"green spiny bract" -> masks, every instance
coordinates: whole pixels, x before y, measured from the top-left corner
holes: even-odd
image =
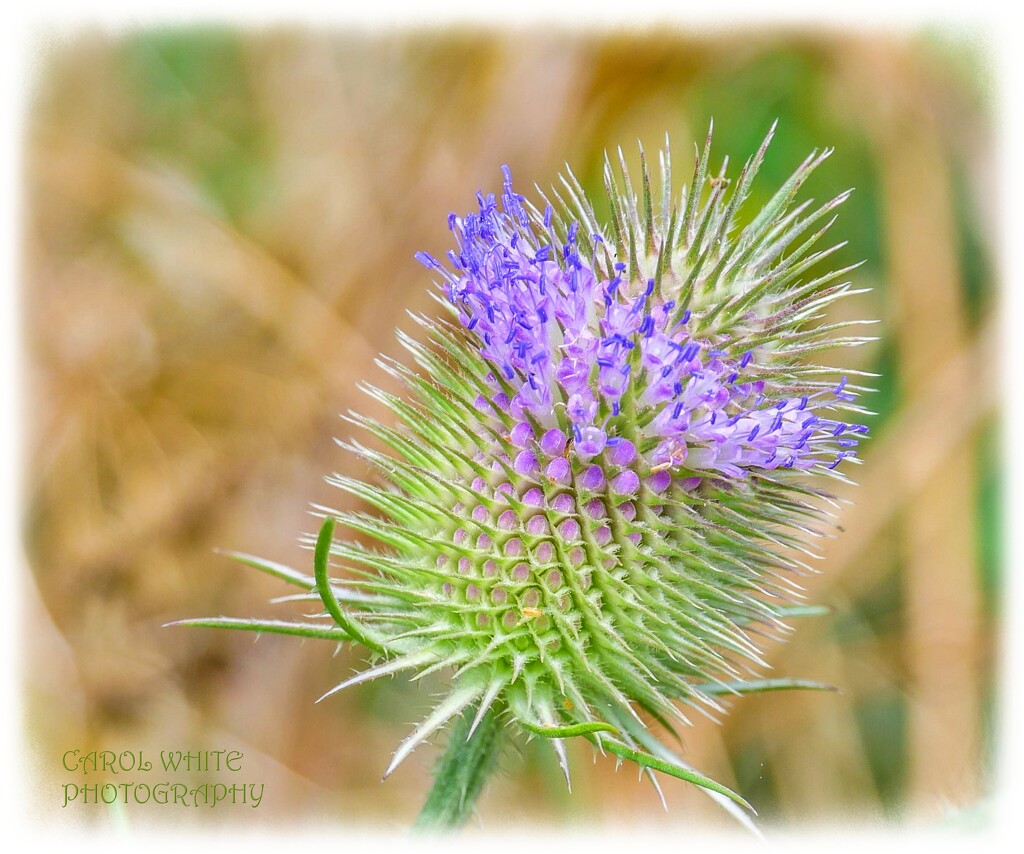
[[[827,306],[852,291],[841,270],[811,276],[810,270],[839,247],[816,249],[845,193],[816,209],[792,202],[804,180],[829,152],[811,155],[747,226],[736,220],[772,133],[735,180],[709,174],[710,137],[697,158],[690,189],[673,199],[668,147],[661,154],[662,188],[656,199],[645,161],[636,195],[623,164],[619,181],[605,162],[611,225],[603,228],[571,172],[541,210],[513,191],[507,168],[500,211],[494,196],[478,194],[479,213],[448,219],[458,244],[445,265],[422,252],[416,257],[439,276],[447,319],[419,317],[426,341],[399,335],[419,369],[381,362],[410,392],[404,397],[367,389],[396,415],[397,427],[351,416],[391,452],[345,444],[376,467],[379,483],[334,476],[328,480],[374,509],[370,514],[322,510],[328,519],[317,545],[317,577],[282,576],[318,589],[336,628],[280,624],[270,630],[359,641],[375,652],[375,663],[327,693],[398,671],[450,673],[449,693],[396,750],[388,774],[421,742],[458,715],[471,720],[469,734],[488,715],[500,713],[509,726],[548,737],[568,775],[562,739],[582,734],[602,749],[743,801],[685,766],[650,736],[645,716],[671,729],[694,712],[722,713],[721,697],[765,687],[753,678],[766,667],[753,637],[780,634],[804,564],[794,557],[823,514],[823,498],[810,475],[842,477],[835,467],[853,451],[865,428],[832,415],[860,411],[852,385],[808,359],[814,352],[867,340],[837,335],[844,324],[821,325]],[[328,551],[349,577],[343,588],[327,578]],[[350,540],[333,542],[333,519],[349,531]],[[817,687],[778,679],[771,687]]]

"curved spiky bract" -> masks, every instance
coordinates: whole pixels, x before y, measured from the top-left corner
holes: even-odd
[[[571,172],[541,208],[513,191],[507,168],[502,199],[478,194],[478,212],[448,219],[458,245],[444,264],[421,252],[417,258],[437,274],[447,318],[418,317],[424,340],[399,334],[417,367],[381,362],[409,391],[402,396],[366,389],[395,414],[394,426],[351,415],[387,451],[343,443],[377,468],[376,484],[335,475],[328,480],[373,509],[373,513],[322,512],[348,532],[333,540],[329,521],[317,544],[315,588],[341,632],[383,654],[379,662],[333,690],[401,670],[449,673],[450,691],[398,749],[388,773],[420,742],[469,709],[470,733],[497,709],[529,735],[547,738],[564,765],[563,738],[580,736],[651,771],[672,765],[648,752],[647,716],[671,728],[696,711],[714,716],[729,696],[791,687],[821,688],[820,683],[758,679],[765,666],[753,637],[783,630],[808,534],[816,534],[824,496],[811,476],[835,477],[867,428],[850,422],[859,389],[812,360],[814,352],[868,340],[839,334],[844,324],[821,324],[827,306],[852,291],[843,271],[813,271],[837,247],[817,248],[846,193],[817,208],[793,202],[802,183],[829,153],[812,154],[745,227],[736,223],[772,134],[735,179],[710,173],[710,136],[697,158],[690,187],[674,198],[668,147],[661,154],[662,185],[656,196],[645,161],[636,195],[624,165],[617,180],[610,161],[604,170],[612,220],[604,227]],[[674,766],[676,775],[741,801],[691,769]],[[327,549],[348,576],[343,593],[327,576]]]

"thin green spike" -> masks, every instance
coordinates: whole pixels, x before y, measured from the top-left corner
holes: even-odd
[[[350,635],[341,628],[310,623],[298,623],[285,621],[219,617],[185,619],[166,623],[163,627],[180,626],[193,626],[248,631],[260,634],[264,633],[288,635],[317,639],[324,639],[340,642],[352,639]]]
[[[641,143],[639,147],[640,153],[644,214],[645,250],[649,257],[655,253],[655,226],[650,176],[645,152]]]
[[[707,175],[714,123],[712,118],[710,123],[703,151],[696,154],[693,180],[690,186],[683,218],[683,226],[681,234],[687,242],[687,248],[692,248],[695,241],[694,233],[696,212]]]
[[[818,681],[784,678],[767,679],[729,682],[716,685],[701,685],[697,687],[705,693],[715,695],[741,695],[791,690],[803,690],[835,692],[840,690],[834,686]]]

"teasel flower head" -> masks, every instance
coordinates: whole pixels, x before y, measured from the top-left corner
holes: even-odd
[[[743,208],[775,127],[736,178],[710,172],[710,131],[683,194],[673,195],[669,145],[660,153],[660,188],[655,188],[643,153],[637,193],[620,154],[619,175],[607,158],[604,175],[611,220],[603,224],[571,171],[553,193],[530,200],[516,191],[507,166],[500,195],[478,193],[474,211],[447,220],[455,242],[446,257],[416,256],[435,276],[442,317],[418,317],[422,336],[399,335],[417,367],[381,361],[409,390],[402,396],[367,387],[395,416],[392,424],[352,415],[350,420],[376,438],[376,451],[356,440],[343,444],[377,469],[372,482],[334,475],[329,481],[374,509],[372,513],[319,510],[328,519],[317,541],[314,579],[270,566],[282,578],[314,588],[333,624],[274,630],[363,643],[372,653],[371,664],[327,693],[401,671],[446,674],[447,692],[394,752],[388,775],[420,744],[451,723],[454,727],[432,800],[473,800],[480,781],[463,773],[507,731],[547,740],[569,778],[564,739],[587,737],[598,751],[638,763],[657,786],[655,770],[693,781],[728,806],[744,800],[688,766],[656,738],[648,724],[673,731],[699,714],[719,717],[731,697],[767,687],[825,687],[804,681],[766,680],[758,637],[783,635],[805,565],[798,557],[829,504],[824,480],[842,477],[867,429],[857,422],[859,391],[844,374],[815,364],[814,354],[868,340],[847,334],[848,323],[822,323],[829,305],[852,292],[845,269],[822,272],[819,265],[839,246],[817,248],[846,193],[817,208],[795,201],[803,181],[830,153],[813,153],[755,215]],[[328,578],[329,558],[346,578]]]

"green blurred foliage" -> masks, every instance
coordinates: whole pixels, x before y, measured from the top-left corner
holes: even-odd
[[[245,35],[230,29],[188,30],[170,29],[132,33],[119,45],[118,62],[137,121],[131,143],[142,155],[173,164],[194,176],[207,198],[234,222],[242,220],[251,207],[254,199],[268,191],[266,135],[250,85],[250,72],[245,63]]]

